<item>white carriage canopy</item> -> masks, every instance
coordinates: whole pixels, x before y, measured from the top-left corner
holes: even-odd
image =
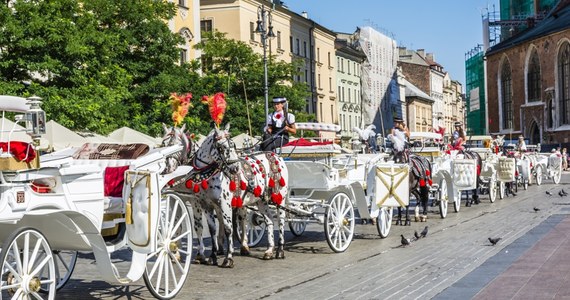
[[[148,145],[154,148],[161,145],[162,139],[152,137],[128,127],[123,127],[114,131],[108,135],[108,137],[121,143],[143,143]]]
[[[70,147],[79,147],[88,142],[87,140],[73,131],[60,124],[53,120],[51,120],[46,123],[46,134],[42,135],[42,139],[47,141],[47,146],[41,141],[41,148],[50,151],[56,151],[64,149]]]

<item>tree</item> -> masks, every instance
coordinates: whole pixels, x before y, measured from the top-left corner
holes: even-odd
[[[190,65],[177,66],[179,46],[183,41],[178,34],[171,32],[164,20],[170,19],[175,13],[175,5],[166,1],[142,0],[133,1],[105,0],[80,1],[68,0],[33,1],[8,1],[9,6],[0,6],[0,88],[0,92],[21,95],[36,94],[44,98],[44,107],[49,117],[70,128],[106,133],[119,127],[127,125],[146,132],[157,132],[160,125],[157,121],[164,120],[168,108],[165,102],[170,92],[190,87],[182,78],[188,79],[195,75]],[[25,80],[33,82],[27,91],[21,83]]]
[[[210,94],[221,91],[227,94],[228,111],[225,118],[225,122],[231,122],[232,133],[246,132],[256,135],[261,134],[265,119],[264,78],[263,63],[261,55],[255,53],[248,45],[243,42],[226,38],[224,33],[216,32],[210,33],[203,33],[203,40],[196,47],[202,51],[201,59],[203,75],[201,79],[203,93]],[[270,100],[274,96],[285,96],[289,101],[289,109],[294,112],[298,121],[305,121],[310,117],[303,111],[309,94],[307,84],[293,81],[293,77],[297,72],[298,61],[291,63],[279,61],[273,56],[268,59],[268,81]],[[193,125],[203,126],[207,119],[189,126],[200,132],[200,128],[193,127]],[[195,106],[192,115],[204,114]]]

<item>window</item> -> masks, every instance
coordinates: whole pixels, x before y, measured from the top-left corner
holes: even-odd
[[[320,62],[320,48],[317,48],[317,62]]]
[[[321,80],[321,74],[318,74],[318,88],[321,89],[322,89]]]
[[[333,91],[332,88],[332,77],[329,77],[329,91],[333,92],[331,91]]]
[[[296,39],[296,54],[299,55],[300,55],[300,40],[298,39]]]
[[[255,26],[254,22],[250,22],[249,24],[250,30],[250,41],[255,41]]]
[[[339,102],[343,102],[342,101],[341,95],[342,96],[341,92],[341,88],[339,85],[338,90],[338,98]]]
[[[281,32],[279,31],[277,31],[277,49],[281,50],[282,48],[281,36]]]
[[[179,7],[180,6],[186,7],[186,0],[179,0],[178,3]]]
[[[570,43],[565,43],[560,49],[558,57],[558,81],[560,98],[560,108],[558,111],[560,114],[560,125],[570,124]]]
[[[530,58],[529,63],[527,78],[527,86],[528,102],[533,102],[540,101],[541,95],[541,87],[540,64],[537,52],[533,50],[533,53]]]
[[[351,68],[350,61],[347,60],[347,72],[350,76],[351,72]]]
[[[331,122],[334,123],[335,123],[334,110],[334,108],[332,104],[331,104],[330,108],[331,118]]]
[[[290,36],[290,52],[293,53],[293,38],[294,37]]]
[[[505,61],[503,64],[501,71],[501,78],[500,82],[501,86],[501,91],[502,113],[502,128],[507,129],[512,128],[513,116],[512,90],[512,85],[511,70],[509,62]]]
[[[319,108],[320,122],[323,122],[323,103],[319,103]]]
[[[351,103],[352,102],[351,99],[352,101],[351,94],[351,90],[352,89],[348,88],[348,102]]]
[[[344,60],[345,59],[341,58],[340,69],[341,72],[344,72]]]
[[[180,49],[180,64],[183,64],[189,61],[188,56],[188,50],[186,49]]]
[[[308,83],[308,70],[305,69],[305,82]]]
[[[303,43],[303,56],[306,57],[307,57],[307,44],[305,40]]]
[[[340,59],[341,58],[337,57],[337,70],[340,70]]]
[[[201,20],[200,22],[200,26],[201,32],[211,32],[213,31],[212,20]]]
[[[332,67],[331,62],[331,54],[332,53],[328,52],[328,66],[331,67]]]

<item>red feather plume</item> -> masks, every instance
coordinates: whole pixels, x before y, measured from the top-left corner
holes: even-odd
[[[220,125],[223,119],[225,113],[226,107],[225,95],[220,92],[210,96],[202,96],[202,103],[208,104],[210,114],[213,120],[218,127]]]

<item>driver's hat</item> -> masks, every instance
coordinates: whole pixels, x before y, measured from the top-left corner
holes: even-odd
[[[454,123],[454,127],[459,127],[463,126],[463,123],[459,121],[455,122]]]
[[[272,102],[275,103],[283,103],[287,101],[288,100],[284,97],[276,97],[272,99]]]
[[[402,123],[404,122],[402,118],[398,117],[394,117],[394,123]]]

